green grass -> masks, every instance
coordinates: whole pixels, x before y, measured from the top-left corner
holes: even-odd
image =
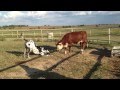
[[[1,42],[0,40],[0,48],[1,46],[0,52],[0,56],[1,54],[0,59],[1,59],[0,62],[0,68],[4,68],[10,66],[10,65],[14,65],[15,63],[15,62],[19,61],[24,60],[22,54],[20,53],[22,53],[24,49],[23,44],[23,42],[17,42],[11,41],[13,42],[9,41],[5,41]]]
[[[23,54],[25,48],[24,47],[24,41],[21,41],[18,40],[14,41],[0,41],[0,48],[1,46],[0,53],[0,69],[8,67],[15,64],[15,63],[20,61],[24,61],[27,59],[24,59]],[[52,43],[46,42],[47,43],[43,42],[45,43],[41,42],[36,42],[38,46],[39,45],[50,45],[54,43],[50,42]],[[33,57],[35,56],[33,55],[32,55]]]
[[[24,45],[24,41],[21,41],[17,40],[15,41],[0,41],[0,45],[1,49],[0,50],[0,70],[2,70],[3,69],[11,66],[16,65],[17,62],[24,61],[28,60],[29,59],[24,59],[23,57]],[[95,62],[95,61],[90,58],[85,56],[85,57],[83,56],[79,57],[79,55],[77,56],[75,56],[69,59],[68,62],[70,61],[70,63],[66,63],[66,65],[62,64],[67,67],[66,68],[66,69],[61,70],[60,73],[68,77],[72,77],[77,78],[75,77],[80,78],[78,77],[82,78],[82,77],[85,73],[89,72],[90,69],[94,66]],[[97,69],[99,70],[95,70],[97,71],[91,75],[91,79],[96,79],[109,78],[109,76],[107,73],[108,73],[107,69],[109,68],[108,63],[106,63],[104,64]],[[19,67],[16,67],[6,70],[6,72],[0,72],[1,73],[0,78],[12,78],[10,79],[17,78],[29,78],[26,76],[22,76],[18,75],[11,77],[10,77],[5,74],[10,73],[8,74],[16,72],[18,73],[22,72],[23,69],[22,68],[18,66]],[[55,46],[55,42],[37,42],[36,41],[37,45],[41,45],[42,47],[42,45]],[[90,46],[93,48],[97,47],[101,48],[101,45],[97,44],[91,44]],[[31,55],[32,58],[37,56],[35,55]],[[63,66],[58,66],[59,68],[63,67],[64,68]],[[61,56],[63,59],[65,58],[63,54],[63,57]],[[106,47],[110,47],[107,45],[106,43]],[[83,75],[82,73],[83,71]],[[106,76],[107,74],[108,76]],[[42,61],[42,58],[41,59]],[[85,70],[87,71],[84,71]]]

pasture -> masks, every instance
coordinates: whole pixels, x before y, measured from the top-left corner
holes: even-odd
[[[24,31],[25,38],[30,38],[34,39],[37,45],[40,46],[48,47],[50,50],[50,55],[48,56],[30,55],[32,59],[27,59],[23,58],[24,44],[24,42],[19,36],[22,31],[6,31],[6,32],[2,30],[0,32],[1,37],[0,42],[0,48],[1,46],[0,53],[0,79],[115,79],[120,78],[120,58],[118,57],[110,57],[110,53],[112,46],[116,45],[120,45],[120,41],[119,40],[120,36],[120,32],[119,28],[111,29],[111,44],[108,44],[108,28],[103,30],[97,29],[91,29],[91,32],[89,29],[85,29],[88,33],[88,39],[92,40],[89,44],[89,46],[85,51],[83,55],[80,54],[78,45],[76,45],[72,48],[72,52],[66,55],[64,55],[63,51],[59,52],[55,52],[55,44],[58,39],[61,39],[64,34],[71,31],[71,29],[67,30],[55,30],[54,33],[54,40],[52,41],[47,41],[47,32],[53,32],[53,30],[43,30],[41,35],[41,30],[32,30],[28,32],[29,31]],[[72,30],[77,31],[82,30],[80,29],[74,29]],[[43,38],[43,42],[42,40],[41,38]],[[17,35],[18,32],[18,37]]]

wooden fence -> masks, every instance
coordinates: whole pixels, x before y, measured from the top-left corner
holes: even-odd
[[[49,39],[50,39],[49,33],[53,33],[52,40],[57,40],[62,38],[63,36],[64,35],[69,32],[79,31],[83,30],[87,31],[88,35],[88,39],[91,41],[97,41],[97,42],[102,40],[103,41],[107,42],[107,43],[111,44],[111,40],[113,43],[113,41],[120,42],[119,37],[120,39],[120,29],[118,28],[113,28],[109,29],[111,28],[101,29],[86,29],[70,28],[66,29],[62,28],[63,29],[51,29],[35,30],[0,30],[0,37],[9,38],[17,38],[17,39],[25,37],[26,38],[36,38],[42,40],[40,41],[45,41]]]

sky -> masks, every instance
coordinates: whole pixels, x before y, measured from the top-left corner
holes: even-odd
[[[99,24],[120,24],[120,11],[0,11],[0,26],[9,25],[23,25],[36,26],[49,25],[53,26],[58,25],[79,25],[86,24],[84,25]]]

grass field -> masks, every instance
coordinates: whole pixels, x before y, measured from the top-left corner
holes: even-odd
[[[84,54],[82,56],[79,52],[79,50],[77,47],[73,47],[72,49],[73,51],[67,55],[64,55],[63,51],[59,52],[51,52],[50,56],[43,56],[31,55],[31,59],[27,59],[23,58],[24,45],[24,41],[0,41],[0,48],[1,46],[0,53],[0,78],[3,79],[89,79],[87,78],[94,79],[112,79],[119,78],[119,76],[116,76],[116,72],[118,75],[118,71],[114,71],[116,70],[116,65],[120,64],[119,63],[115,64],[117,62],[119,62],[119,58],[115,57],[116,58],[110,58],[110,51],[111,47],[106,45],[92,44],[90,44],[88,49],[86,49]],[[47,46],[55,48],[55,42],[35,42],[40,46]],[[103,52],[103,46],[106,46],[108,50],[104,56]],[[97,60],[101,60],[102,61],[100,65]],[[117,67],[118,70],[120,69],[120,68]]]
[[[26,38],[31,38],[40,46],[48,46],[54,50],[50,52],[50,56],[45,56],[31,55],[31,59],[27,59],[23,58],[24,45],[24,41],[18,36],[18,39],[17,36],[17,31],[10,31],[5,31],[1,30],[0,33],[0,48],[1,46],[0,53],[0,78],[3,79],[7,79],[5,78],[12,79],[34,79],[32,78],[39,79],[90,79],[116,79],[120,78],[120,59],[119,57],[115,57],[111,58],[110,55],[111,48],[115,45],[120,45],[120,39],[119,41],[120,35],[120,29],[118,28],[111,28],[111,44],[108,44],[108,28],[84,28],[81,30],[86,30],[88,34],[88,39],[92,40],[96,40],[89,43],[89,48],[86,49],[84,54],[82,56],[79,52],[79,48],[75,47],[72,48],[73,51],[67,55],[63,55],[63,51],[59,52],[54,51],[56,42],[52,41],[45,41],[41,42],[41,30],[20,31],[18,31],[19,36],[21,32],[24,32]],[[42,36],[47,39],[47,32],[54,32],[54,37],[58,39],[61,39],[64,34],[68,32],[71,32],[71,29],[62,29],[58,30],[46,30],[42,31]],[[79,31],[82,29],[74,29],[74,31]],[[106,50],[105,52],[103,47],[107,47],[107,52]],[[98,62],[101,61],[101,64]]]

